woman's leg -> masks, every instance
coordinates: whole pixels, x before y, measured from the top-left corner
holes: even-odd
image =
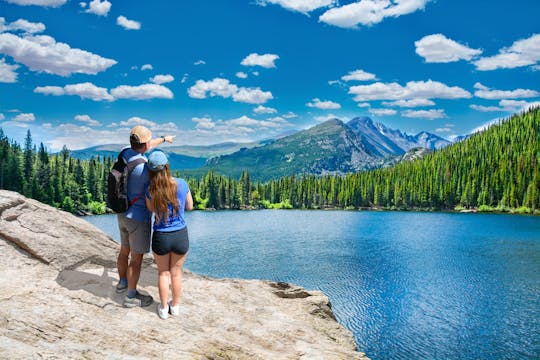
[[[172,289],[172,298],[171,305],[174,306],[178,305],[180,298],[182,290],[182,270],[183,264],[186,258],[187,253],[181,255],[170,252],[170,269]]]
[[[167,306],[168,298],[169,283],[170,271],[170,261],[171,255],[175,255],[172,252],[165,255],[158,255],[154,252],[154,257],[158,270],[158,286],[161,304],[163,309]]]

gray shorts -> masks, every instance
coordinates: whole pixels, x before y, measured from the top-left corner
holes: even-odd
[[[123,214],[117,214],[119,230],[120,231],[121,245],[130,248],[132,254],[144,254],[150,252],[151,230],[151,222],[141,222],[128,218]]]

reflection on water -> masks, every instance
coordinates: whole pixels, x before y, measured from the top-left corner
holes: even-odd
[[[267,210],[261,211],[244,211],[194,212],[187,214],[191,244],[185,267],[195,272],[217,277],[253,278],[292,282],[310,289],[320,289],[330,297],[338,321],[352,331],[359,348],[373,359],[389,359],[447,358],[458,359],[526,358],[537,359],[540,355],[540,218],[524,216],[432,213]],[[86,218],[115,238],[119,239],[115,216],[98,216]]]

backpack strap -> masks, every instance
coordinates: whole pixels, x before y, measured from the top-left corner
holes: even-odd
[[[121,151],[119,155],[123,160],[127,167],[128,171],[128,177],[135,167],[148,161],[144,158],[138,158],[132,161],[127,162],[123,155],[123,152],[127,149],[125,149]],[[141,197],[142,196],[137,196],[131,201],[130,202],[130,206],[134,205]]]

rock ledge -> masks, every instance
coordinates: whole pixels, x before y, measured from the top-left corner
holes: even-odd
[[[290,284],[256,280],[214,279],[186,272],[180,316],[163,321],[156,315],[156,304],[146,308],[126,309],[122,307],[123,296],[115,293],[113,286],[118,278],[116,267],[117,245],[112,239],[86,221],[13,192],[0,190],[0,323],[0,358],[18,359],[35,358],[141,359],[154,358],[199,359],[367,359],[363,353],[357,352],[352,335],[336,322],[327,297],[320,291],[309,291]],[[157,271],[150,256],[145,256],[139,287],[157,299]]]

